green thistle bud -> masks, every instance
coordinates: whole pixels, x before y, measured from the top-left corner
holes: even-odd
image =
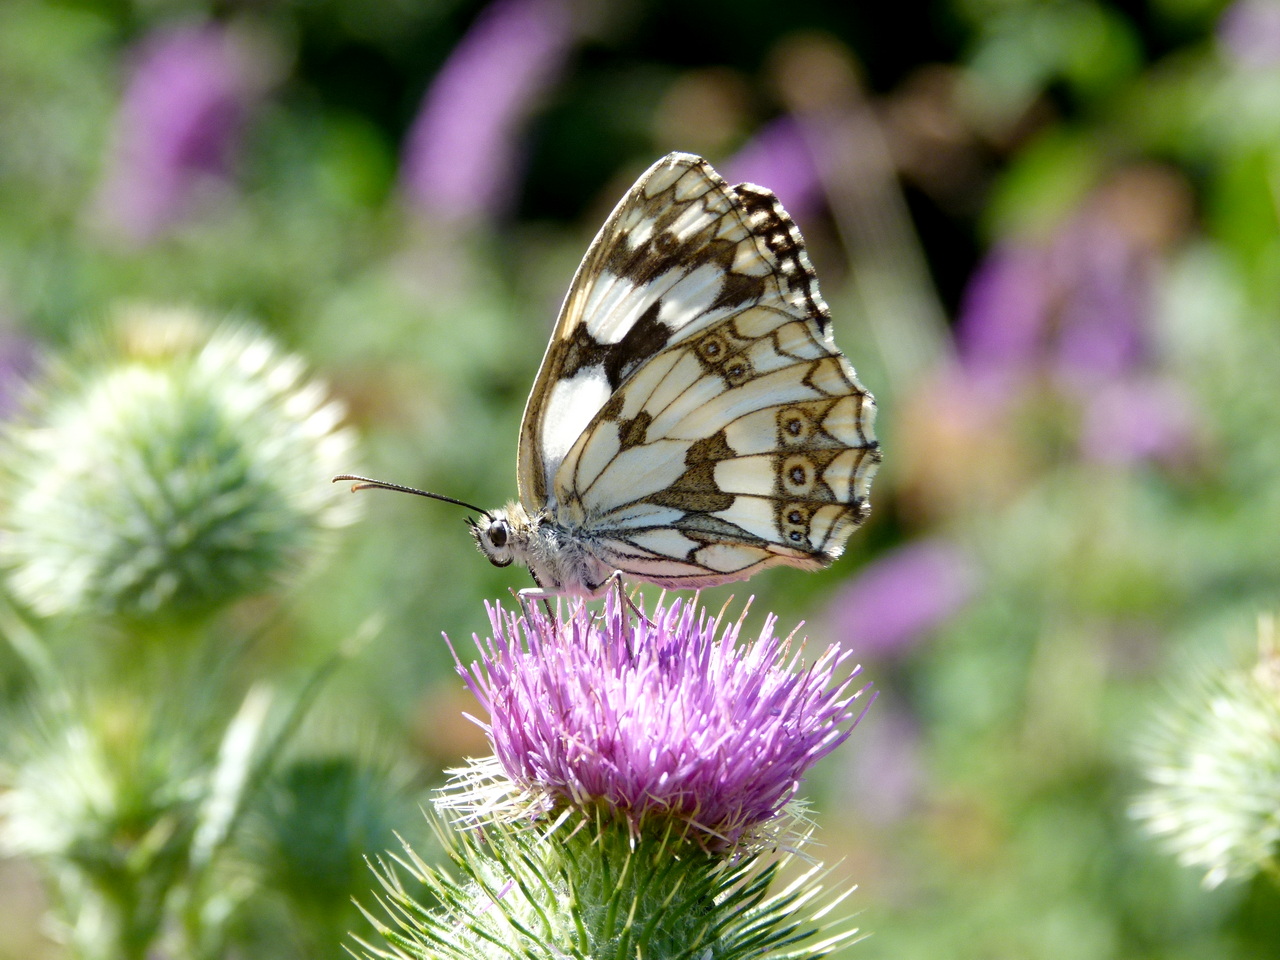
[[[1143,745],[1145,773],[1151,787],[1134,802],[1130,811],[1150,833],[1161,838],[1182,864],[1205,870],[1204,885],[1213,888],[1230,879],[1248,879],[1261,870],[1275,872],[1280,845],[1280,654],[1274,621],[1266,617],[1260,625],[1260,659],[1253,669],[1216,670],[1198,674],[1157,718]]]
[[[307,944],[306,956],[330,956],[350,931],[366,927],[353,899],[369,890],[368,854],[395,842],[394,823],[403,823],[419,809],[412,774],[407,768],[380,758],[356,760],[352,755],[299,756],[274,773],[254,807],[248,834],[262,885],[285,900],[297,922],[296,932]]]
[[[5,451],[4,536],[0,549],[13,593],[41,615],[94,614],[139,619],[199,616],[246,595],[263,591],[319,547],[326,530],[350,520],[356,499],[336,495],[326,480],[337,470],[349,467],[351,438],[339,425],[341,410],[305,372],[299,359],[282,354],[271,341],[240,326],[210,326],[189,311],[132,309],[94,346],[52,363],[32,394],[25,417],[9,430]]]

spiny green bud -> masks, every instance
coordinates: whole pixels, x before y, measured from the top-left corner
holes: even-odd
[[[1145,773],[1151,787],[1132,804],[1131,812],[1176,855],[1181,864],[1205,870],[1204,885],[1214,887],[1229,879],[1248,879],[1261,870],[1275,871],[1280,847],[1280,651],[1274,619],[1264,618],[1260,626],[1260,657],[1252,669],[1216,669],[1198,674],[1160,714],[1143,744]]]
[[[351,432],[340,428],[341,409],[319,384],[307,378],[302,363],[243,325],[210,325],[192,312],[132,308],[92,344],[48,364],[42,381],[34,386],[25,413],[8,431],[4,450],[3,533],[0,549],[13,593],[40,615],[93,614],[138,619],[199,616],[246,595],[263,591],[314,551],[328,530],[349,520],[357,499],[336,495],[327,479],[350,464]]]

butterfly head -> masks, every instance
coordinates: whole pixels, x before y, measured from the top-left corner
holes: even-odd
[[[472,535],[481,551],[492,564],[498,567],[506,567],[516,560],[524,560],[528,539],[530,522],[523,508],[518,504],[513,503],[502,509],[484,513],[477,519],[468,521]]]

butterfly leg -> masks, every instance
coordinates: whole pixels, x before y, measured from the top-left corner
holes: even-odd
[[[542,601],[548,619],[555,620],[556,616],[550,604],[550,599],[554,597],[558,599],[562,594],[539,587],[531,587],[512,592],[516,596],[522,607],[527,612],[526,604],[532,601]]]
[[[623,584],[622,571],[617,570],[599,587],[603,590],[611,586],[616,590],[619,603],[633,611],[640,619],[644,623],[650,627],[654,626],[644,612],[626,592]]]

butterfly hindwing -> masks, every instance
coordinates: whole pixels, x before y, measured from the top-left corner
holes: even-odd
[[[867,513],[866,494],[880,454],[872,433],[875,404],[831,339],[829,317],[799,233],[772,193],[752,185],[727,186],[702,159],[675,153],[652,167],[618,206],[593,244],[575,280],[529,403],[521,436],[521,495],[528,508],[551,502],[591,533],[593,551],[617,570],[664,585],[688,586],[740,579],[772,563],[818,568],[838,556],[848,535]]]
[[[673,586],[743,578],[755,569],[775,563],[818,568],[838,556],[849,533],[865,517],[867,488],[880,455],[867,427],[871,403],[836,355],[811,356],[822,351],[820,340],[783,354],[778,343],[787,325],[723,361],[720,368],[690,377],[678,363],[654,384],[643,370],[621,387],[567,456],[556,479],[557,500],[588,518],[600,554],[628,573]],[[739,362],[750,371],[745,381],[722,370]],[[697,347],[679,346],[668,349],[686,355]]]

